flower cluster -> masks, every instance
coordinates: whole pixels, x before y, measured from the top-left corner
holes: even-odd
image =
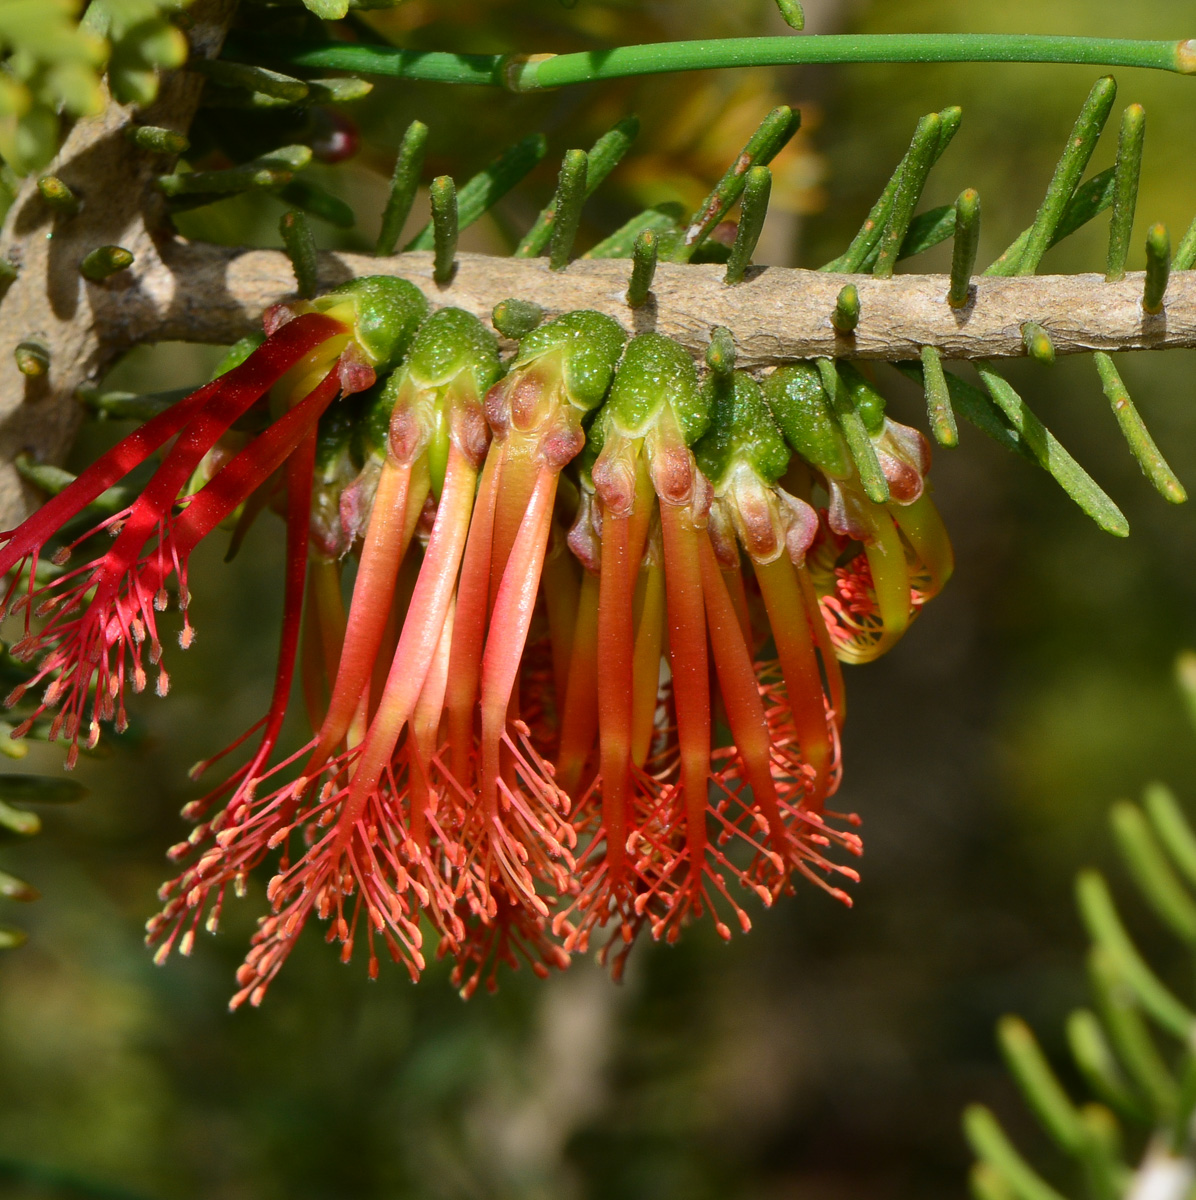
[[[218,524],[235,522],[234,538],[268,505],[287,515],[284,623],[274,697],[247,761],[185,811],[195,830],[169,853],[180,866],[147,930],[161,962],[174,947],[189,954],[201,924],[214,931],[228,890],[243,894],[250,871],[269,861],[268,901],[231,1003],[259,1002],[313,913],[347,961],[363,939],[372,977],[383,949],[417,979],[430,935],[464,995],[522,958],[542,975],[597,939],[617,974],[640,930],[672,942],[687,923],[708,916],[722,937],[751,926],[744,900],[773,901],[803,877],[850,903],[833,880],[857,877],[832,851],[861,852],[854,820],[826,809],[840,779],[839,734],[845,711],[840,661],[865,662],[889,648],[951,572],[950,546],[924,483],[930,452],[923,436],[886,418],[881,398],[858,370],[820,365],[793,363],[758,382],[715,355],[704,379],[680,345],[654,332],[628,339],[615,320],[595,312],[570,312],[527,333],[509,363],[482,322],[457,308],[435,312],[410,284],[369,278],[314,302],[271,311],[264,338],[240,348],[226,373],[133,433],[4,540],[0,571],[10,577],[4,612],[25,622],[14,649],[44,692],[25,728],[53,711],[51,736],[95,741],[102,721],[125,723],[124,683],[143,689],[149,665],[166,691],[158,617],[175,593],[189,645],[187,556]],[[59,530],[138,464],[161,450],[161,464],[134,503],[60,546],[48,576],[40,560]],[[313,736],[298,752],[273,761],[297,666]],[[230,429],[255,407],[269,417],[263,432],[230,443]],[[81,567],[68,559],[104,530],[116,540]],[[861,480],[863,458],[884,482],[885,501]],[[347,608],[341,573],[357,560]]]

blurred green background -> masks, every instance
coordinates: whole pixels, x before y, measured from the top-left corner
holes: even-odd
[[[233,974],[263,900],[261,883],[192,958],[153,968],[140,936],[193,788],[185,769],[255,720],[268,698],[279,603],[280,527],[263,522],[230,569],[215,545],[194,565],[196,649],[173,657],[170,701],[140,698],[141,744],[80,766],[91,799],[47,814],[42,837],[0,847],[0,864],[37,884],[45,898],[10,916],[30,929],[29,946],[0,959],[0,1195],[245,1200],[430,1197],[526,1200],[890,1200],[963,1195],[967,1160],[958,1113],[973,1098],[991,1102],[1032,1151],[1037,1142],[998,1063],[991,1030],[1001,1012],[1022,1011],[1058,1053],[1062,1018],[1083,994],[1082,939],[1069,897],[1076,867],[1109,859],[1107,805],[1157,776],[1196,805],[1196,743],[1171,680],[1175,652],[1196,643],[1196,516],[1155,496],[1124,449],[1090,361],[1010,368],[1012,380],[1130,517],[1129,541],[1104,536],[1035,468],[1004,455],[967,426],[959,450],[938,452],[932,479],[959,556],[956,578],[885,661],[850,672],[842,808],[861,813],[867,850],[852,912],[811,889],[757,916],[754,932],[725,946],[703,927],[672,948],[643,945],[618,988],[587,960],[548,982],[507,974],[499,994],[461,1003],[437,964],[415,988],[396,970],[372,984],[308,932],[260,1011],[225,1012]],[[384,82],[353,111],[365,138],[360,156],[320,178],[355,206],[361,233],[320,232],[324,245],[370,245],[398,138],[412,116],[433,128],[427,173],[471,174],[504,143],[543,128],[555,158],[630,110],[645,121],[635,152],[588,209],[582,237],[592,242],[648,200],[697,199],[773,102],[801,105],[807,129],[781,164],[763,259],[812,266],[838,254],[901,153],[921,112],[961,103],[965,124],[932,180],[926,206],[977,186],[984,200],[984,257],[991,259],[1028,223],[1094,70],[1073,67],[903,66],[696,75],[523,97]],[[490,51],[560,48],[784,29],[764,0],[582,0],[570,11],[549,0],[408,0],[390,15],[371,14],[374,29],[402,44]],[[989,6],[947,0],[809,3],[811,29],[1017,31],[1170,38],[1194,35],[1191,0],[1012,0]],[[1119,102],[1142,101],[1150,118],[1135,259],[1148,221],[1164,220],[1178,237],[1195,211],[1196,80],[1124,70]],[[1174,353],[1120,360],[1156,438],[1189,488],[1196,487],[1196,356]],[[277,245],[277,203],[235,200],[186,218],[188,234]],[[212,351],[173,346],[135,355],[112,376],[113,385],[157,389],[202,379]],[[466,247],[503,253],[552,190],[547,165],[467,237]],[[1044,270],[1101,270],[1106,220],[1052,252]],[[894,415],[925,426],[920,396],[885,372]],[[59,754],[38,746],[15,770],[58,770]],[[88,428],[77,452],[82,462],[114,429]],[[1113,161],[1109,134],[1091,169]]]

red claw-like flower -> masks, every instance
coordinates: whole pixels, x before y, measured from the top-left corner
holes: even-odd
[[[196,828],[169,852],[178,867],[147,930],[159,963],[218,925],[227,894],[244,894],[251,871],[268,869],[267,901],[231,1003],[259,1005],[312,917],[346,962],[363,949],[371,978],[386,955],[418,979],[432,938],[462,996],[496,986],[501,965],[547,974],[593,944],[618,977],[640,933],[672,943],[689,923],[708,918],[722,938],[750,928],[752,904],[769,905],[807,879],[846,904],[856,872],[838,857],[862,852],[855,819],[828,807],[842,780],[840,732],[847,707],[840,661],[863,662],[890,647],[951,572],[950,547],[925,483],[930,451],[921,435],[887,419],[872,387],[847,364],[834,369],[872,441],[847,440],[824,369],[798,363],[757,382],[715,352],[705,382],[682,347],[656,332],[632,338],[598,312],[568,313],[530,332],[505,367],[495,338],[474,315],[450,307],[431,316],[420,292],[397,280],[363,280],[318,301],[271,309],[262,338],[235,351],[224,374],[128,437],[0,544],[0,567],[10,578],[4,612],[24,617],[16,654],[33,664],[26,689],[43,688],[23,727],[55,708],[50,735],[94,741],[103,720],[125,725],[125,679],[140,691],[162,656],[161,615],[177,588],[184,648],[194,637],[188,617],[190,553],[221,524],[233,524],[233,547],[266,508],[285,516],[287,545],[279,661],[270,708],[253,728],[195,770],[200,773],[256,737],[240,765],[183,811]],[[139,497],[63,547],[54,534],[132,469],[160,452],[162,460]],[[296,673],[311,723],[311,739],[285,757],[276,754]],[[103,531],[113,541],[81,567],[67,564]],[[344,601],[345,564],[357,559],[351,599]],[[46,557],[65,569],[46,579]]]

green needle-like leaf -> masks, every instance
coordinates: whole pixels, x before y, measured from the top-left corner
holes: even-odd
[[[1092,1090],[1124,1118],[1142,1124],[1150,1123],[1151,1113],[1128,1081],[1106,1037],[1099,1020],[1089,1009],[1075,1010],[1069,1017],[1066,1028],[1068,1042],[1077,1066]]]
[[[1135,1002],[1135,995],[1121,974],[1112,955],[1098,944],[1090,952],[1088,962],[1089,974],[1099,1012],[1119,1061],[1142,1093],[1151,1111],[1152,1119],[1164,1119],[1174,1111],[1178,1097],[1178,1088],[1160,1054]]]
[[[498,158],[457,190],[458,229],[462,230],[473,224],[535,168],[547,152],[547,143],[543,134],[531,134],[511,147]],[[432,250],[435,242],[433,223],[429,222],[406,246],[404,250]]]
[[[1091,938],[1108,953],[1117,972],[1134,993],[1149,1016],[1168,1032],[1186,1042],[1192,1035],[1196,1016],[1174,996],[1140,956],[1119,918],[1104,879],[1099,873],[1089,870],[1081,873],[1077,882],[1077,898],[1082,918]]]
[[[1061,1194],[1040,1177],[1013,1146],[994,1115],[986,1106],[972,1105],[964,1113],[964,1133],[975,1154],[1003,1178],[1018,1200],[1064,1200]]]
[[[1115,536],[1129,536],[1128,522],[1117,506],[1079,465],[1029,408],[1018,394],[991,363],[978,362],[977,370],[990,395],[1038,461],[1056,480],[1072,498],[1101,528]]]
[[[729,285],[741,283],[752,258],[766,219],[772,184],[771,172],[767,166],[754,166],[747,173],[743,191],[741,213],[736,237],[727,265],[724,281]]]
[[[779,106],[765,118],[712,191],[695,211],[685,232],[683,242],[672,256],[676,261],[689,261],[710,233],[737,201],[745,185],[747,173],[752,166],[769,164],[800,128],[801,115],[787,106]]]
[[[822,379],[823,388],[830,398],[832,411],[845,437],[864,490],[869,499],[878,504],[888,503],[890,497],[887,482],[877,459],[875,449],[862,420],[852,401],[847,388],[832,361],[820,358],[817,363]]]
[[[633,265],[626,296],[628,305],[633,308],[642,307],[648,300],[658,260],[658,236],[652,229],[645,229],[637,236],[632,253]]]
[[[901,179],[909,159],[908,150],[888,181],[861,228],[844,254],[821,267],[824,272],[856,273],[865,269],[865,265],[876,252],[882,235],[888,223]],[[963,112],[957,107],[947,109],[937,115],[940,121],[938,141],[932,157],[931,166],[941,157],[957,131]]]
[[[1131,104],[1125,110],[1122,121],[1115,172],[1114,196],[1107,263],[1106,280],[1110,282],[1120,281],[1125,275],[1137,200],[1145,133],[1145,111],[1140,104]]]
[[[13,808],[5,802],[0,801],[0,826],[14,833],[24,836],[31,836],[39,832],[41,828],[41,820],[36,814]]]
[[[1184,503],[1188,497],[1186,491],[1156,445],[1138,411],[1111,357],[1106,352],[1096,351],[1093,356],[1104,392],[1109,401],[1123,436],[1144,474],[1160,494],[1171,503]]]
[[[394,253],[403,226],[408,218],[416,194],[425,155],[428,127],[416,119],[408,127],[400,144],[378,239],[375,248],[375,255],[388,256]]]
[[[1021,253],[1015,258],[1011,255],[1012,247],[985,272],[990,275],[1028,275],[1036,272],[1043,256],[1051,244],[1065,212],[1075,193],[1109,115],[1116,97],[1116,83],[1110,75],[1097,81],[1084,104],[1073,128]]]
[[[1110,816],[1114,836],[1121,854],[1141,892],[1159,917],[1179,938],[1192,946],[1196,946],[1196,904],[1172,869],[1141,810],[1127,801],[1121,801],[1112,808]]]
[[[952,405],[950,390],[942,364],[941,355],[935,347],[925,346],[921,352],[924,386],[930,426],[936,441],[941,445],[952,447],[958,445],[958,429]]]
[[[942,119],[936,112],[921,118],[916,129],[898,181],[889,215],[877,246],[877,254],[874,274],[881,279],[891,277],[929,173],[937,159],[942,130]]]
[[[1155,834],[1190,884],[1196,885],[1196,835],[1183,813],[1172,791],[1163,784],[1156,782],[1148,785],[1144,791],[1143,803]]]
[[[1032,1031],[1022,1019],[1014,1016],[1005,1016],[998,1024],[998,1041],[1007,1065],[1024,1096],[1043,1128],[1065,1152],[1078,1156],[1085,1150],[1086,1136],[1079,1112],[1072,1103],[1044,1056]]]
[[[626,154],[639,132],[639,119],[630,115],[616,124],[612,129],[597,140],[588,152],[585,197],[589,198],[606,179]],[[514,252],[514,257],[537,257],[547,248],[555,219],[556,203],[555,199],[541,211],[537,219]]]

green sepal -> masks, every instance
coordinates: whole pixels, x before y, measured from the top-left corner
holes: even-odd
[[[521,367],[549,354],[559,356],[565,388],[572,405],[588,411],[600,404],[606,395],[627,336],[618,323],[611,318],[591,310],[580,310],[565,314],[529,333],[522,341],[514,368]]]
[[[691,446],[703,436],[709,424],[709,398],[699,385],[696,368],[688,352],[671,339],[654,331],[636,336],[628,345],[619,366],[606,408],[622,434],[641,437],[666,403],[670,406],[686,444]]]
[[[869,435],[876,436],[883,430],[885,415],[885,400],[880,394],[851,362],[846,361],[838,363],[838,371],[846,386],[853,405],[859,414]]]
[[[693,450],[699,467],[718,493],[722,490],[724,479],[737,465],[746,462],[767,485],[774,485],[787,469],[791,453],[769,409],[759,384],[742,372],[737,371],[730,380],[721,380],[712,373],[706,380],[705,391],[711,398],[709,428]]]
[[[212,374],[212,380],[219,378],[239,366],[249,358],[251,354],[265,342],[266,338],[264,333],[259,331],[246,335],[231,346]]]
[[[371,365],[379,372],[394,369],[402,360],[429,311],[429,302],[416,286],[405,280],[384,276],[365,276],[345,283],[314,302],[315,310],[324,312],[334,308],[348,297],[353,301],[355,310],[353,325],[354,336],[371,360]]]
[[[854,470],[848,448],[833,417],[819,371],[814,364],[804,362],[780,367],[763,382],[763,394],[775,421],[789,446],[807,462],[831,478],[842,479],[851,475]]]

